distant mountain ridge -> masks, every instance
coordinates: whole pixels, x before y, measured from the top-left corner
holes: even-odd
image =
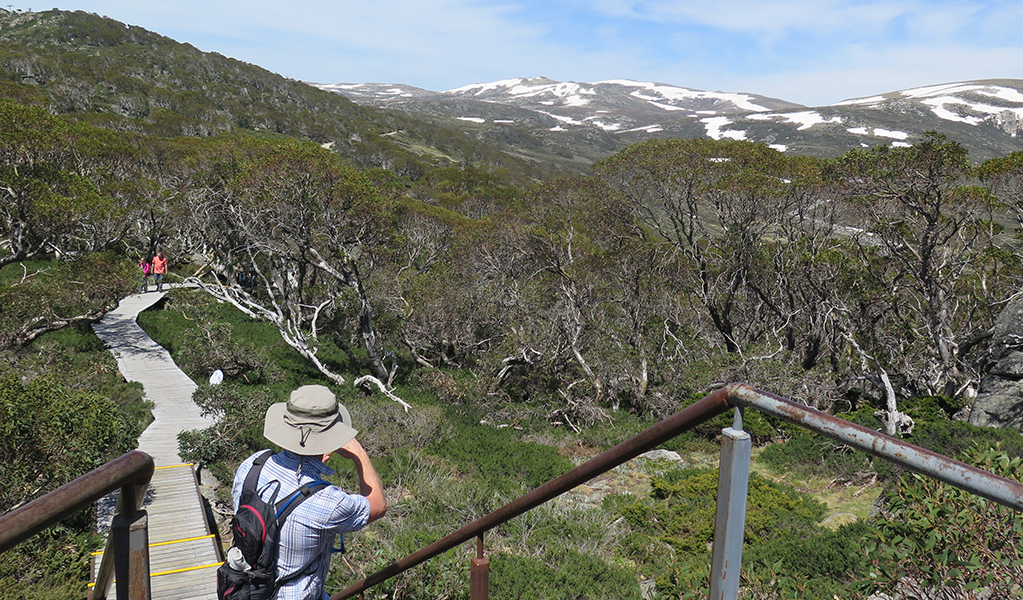
[[[555,146],[563,145],[592,158],[650,137],[700,137],[741,139],[768,144],[784,152],[835,157],[852,148],[888,144],[909,144],[926,131],[939,131],[963,143],[976,161],[1023,149],[1023,79],[983,80],[927,86],[843,101],[829,106],[811,108],[783,100],[749,93],[709,92],[666,84],[619,80],[590,83],[558,82],[543,77],[474,84],[437,93],[405,85],[383,84],[313,84],[322,89],[339,93],[359,104],[460,121],[464,127],[474,126],[482,138],[499,137],[500,130],[523,129]]]

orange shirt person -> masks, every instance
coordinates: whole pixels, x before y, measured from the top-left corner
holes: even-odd
[[[162,292],[162,286],[164,275],[166,274],[167,270],[168,259],[160,251],[152,260],[152,271],[157,288],[156,292]]]

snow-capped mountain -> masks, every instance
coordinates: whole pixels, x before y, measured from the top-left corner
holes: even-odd
[[[843,101],[830,106],[810,107],[750,93],[709,92],[659,83],[615,80],[592,83],[559,82],[544,78],[517,79],[465,86],[440,93],[403,85],[361,84],[313,85],[345,95],[357,103],[451,121],[488,142],[519,136],[518,150],[530,156],[530,144],[561,150],[559,156],[589,162],[649,137],[700,137],[740,139],[764,143],[784,152],[833,157],[855,147],[910,144],[925,131],[939,131],[966,145],[975,161],[1023,149],[1023,80],[985,80],[929,86]]]

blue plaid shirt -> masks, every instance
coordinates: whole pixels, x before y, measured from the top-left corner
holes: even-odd
[[[330,600],[323,589],[330,563],[331,549],[338,533],[357,531],[367,524],[370,509],[368,500],[359,494],[348,494],[336,486],[330,486],[320,490],[306,500],[288,516],[281,532],[278,561],[278,578],[283,579],[301,571],[303,574],[288,582],[278,590],[277,600]],[[263,499],[268,501],[276,486],[266,486],[276,479],[281,484],[276,500],[281,500],[302,485],[334,474],[334,470],[327,467],[317,458],[302,456],[285,450],[268,458],[260,474],[258,488]],[[234,507],[237,512],[244,480],[257,454],[249,457],[239,466],[234,479],[232,493]]]

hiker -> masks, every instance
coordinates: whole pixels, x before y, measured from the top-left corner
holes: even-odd
[[[276,596],[277,600],[324,600],[330,598],[323,590],[337,533],[357,531],[385,515],[386,505],[381,481],[362,446],[356,439],[357,431],[351,427],[351,417],[329,389],[321,385],[307,385],[293,391],[287,402],[274,404],[267,410],[264,426],[264,437],[284,450],[269,456],[259,473],[257,489],[264,500],[269,501],[275,492],[278,500],[298,489],[335,472],[324,464],[334,452],[353,461],[359,482],[359,494],[350,494],[333,484],[321,489],[303,501],[286,520],[280,532],[279,554],[277,560],[278,582],[283,582]],[[237,513],[244,482],[254,460],[261,455],[263,450],[249,457],[239,466],[233,482],[232,499]]]
[[[150,271],[150,260],[147,256],[139,262],[139,267],[143,275],[141,284],[139,290],[140,292],[144,293],[148,292],[148,279]]]
[[[157,288],[156,292],[162,292],[162,287],[164,275],[166,274],[168,260],[162,253],[162,251],[158,251],[157,255],[152,260],[152,271]]]

